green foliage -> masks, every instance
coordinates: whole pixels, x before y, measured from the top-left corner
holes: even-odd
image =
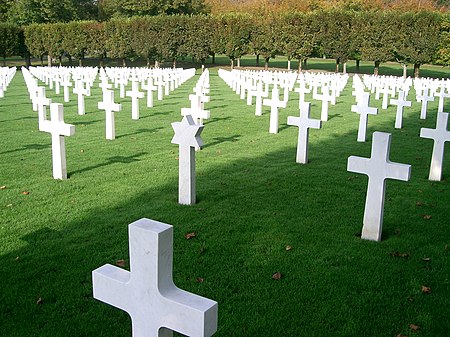
[[[442,16],[441,28],[440,39],[439,45],[437,53],[437,58],[436,60],[437,64],[446,65],[450,65],[450,15],[448,13]]]
[[[9,56],[18,55],[20,52],[20,27],[12,24],[4,23],[0,23],[0,56],[5,58]]]
[[[277,52],[277,41],[278,37],[277,34],[278,18],[272,15],[269,15],[262,18],[263,17],[254,16],[251,21],[250,36],[249,42],[250,50],[253,54],[262,56],[265,61],[265,70],[268,66],[269,59],[275,57]]]
[[[44,38],[45,40],[44,31],[44,24],[31,24],[24,27],[24,31],[25,43],[31,55],[38,57],[42,57],[47,51],[47,50],[44,44]]]
[[[187,30],[185,36],[185,43],[182,45],[183,53],[192,57],[196,60],[200,61],[203,65],[210,54],[212,54],[212,48],[213,32],[214,28],[213,24],[214,22],[212,18],[207,16],[199,15],[194,16],[190,16],[187,21]]]
[[[130,19],[112,19],[105,24],[106,48],[110,57],[115,58],[125,59],[133,57],[135,54],[131,46],[131,41],[132,41],[134,32],[131,30]]]

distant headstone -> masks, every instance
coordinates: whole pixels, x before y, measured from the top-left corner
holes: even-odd
[[[176,287],[172,279],[173,261],[173,227],[157,221],[144,218],[129,224],[129,244],[130,272],[112,265],[107,264],[97,269],[92,272],[93,290],[94,298],[125,311],[132,317],[132,337],[171,337],[173,331],[189,336],[210,337],[217,331],[218,305],[215,301],[187,292]]]
[[[35,103],[37,104],[38,112],[38,117],[39,129],[41,124],[41,123],[46,120],[47,120],[47,115],[46,106],[48,106],[52,103],[51,99],[46,98],[46,92],[45,87],[38,87],[37,90],[37,95],[35,99]]]
[[[360,114],[360,118],[359,125],[357,140],[359,142],[366,142],[366,134],[368,119],[368,114],[375,115],[378,113],[378,109],[376,108],[369,107],[370,99],[370,93],[362,93],[359,97],[359,101],[357,105],[351,105],[351,111]]]
[[[269,106],[271,107],[270,118],[270,122],[269,133],[276,134],[278,133],[279,119],[279,113],[278,109],[281,108],[286,108],[287,102],[279,100],[279,89],[277,88],[273,88],[272,91],[272,98],[270,99],[264,99],[263,101],[263,105]]]
[[[422,103],[421,108],[420,120],[421,119],[426,119],[427,115],[427,112],[428,102],[433,101],[434,101],[434,96],[430,95],[429,94],[429,88],[427,87],[425,87],[421,95],[417,95],[417,101]]]
[[[313,98],[317,100],[321,100],[322,101],[321,114],[321,121],[328,121],[328,103],[331,102],[332,98],[329,88],[326,86],[322,86],[322,94],[318,94],[318,93],[313,94]]]
[[[373,132],[372,153],[370,158],[366,158],[351,156],[348,159],[347,170],[351,172],[366,174],[369,179],[365,207],[362,234],[362,238],[368,240],[381,241],[385,194],[385,179],[393,179],[407,181],[410,179],[411,166],[404,164],[394,163],[389,160],[391,134],[380,132]]]
[[[420,137],[425,138],[433,139],[434,141],[431,163],[430,167],[429,180],[434,181],[440,181],[442,174],[442,169],[444,153],[445,142],[450,140],[450,131],[447,130],[449,113],[438,113],[436,127],[436,129],[422,128],[420,132]]]
[[[144,97],[144,93],[139,91],[138,81],[133,81],[132,84],[132,90],[126,92],[126,96],[131,97],[132,101],[132,119],[134,120],[138,120],[139,118],[139,99]]]
[[[297,163],[306,164],[308,163],[308,148],[309,128],[321,129],[321,121],[310,118],[310,102],[304,102],[300,109],[300,117],[288,116],[287,125],[297,126],[299,129],[297,149],[296,160]]]
[[[196,186],[195,163],[195,148],[204,145],[200,135],[204,127],[203,125],[197,125],[189,114],[183,117],[182,122],[176,122],[172,123],[172,127],[175,133],[175,134],[171,142],[179,145],[179,203],[185,205],[192,205],[196,203]]]
[[[54,179],[67,179],[66,157],[64,136],[72,136],[75,132],[75,127],[76,126],[64,123],[63,110],[63,104],[53,103],[50,106],[50,120],[43,121],[40,127],[40,131],[51,133],[52,139],[52,157],[53,175]]]
[[[73,93],[78,95],[78,114],[80,115],[84,115],[85,113],[85,104],[84,95],[88,95],[88,91],[86,90],[84,82],[80,80],[75,81],[75,86],[73,90]]]
[[[144,82],[141,86],[142,89],[147,91],[147,107],[153,107],[154,102],[153,97],[153,91],[156,91],[157,89],[157,88],[154,84],[153,86],[153,81],[152,77],[148,77],[146,85]]]
[[[121,104],[115,103],[114,100],[114,91],[106,89],[104,89],[103,93],[104,101],[98,103],[98,109],[105,110],[106,116],[106,139],[112,140],[115,139],[115,122],[114,113],[121,111]]]
[[[404,91],[400,90],[398,95],[398,99],[392,99],[390,100],[390,104],[397,106],[396,114],[395,127],[395,128],[399,129],[402,128],[403,112],[404,107],[411,107],[412,102],[406,100],[405,93]]]

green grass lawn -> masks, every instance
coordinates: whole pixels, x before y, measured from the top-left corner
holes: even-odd
[[[180,108],[189,106],[188,96],[198,75],[149,110],[141,99],[141,120],[131,120],[131,100],[123,99],[122,112],[116,114],[116,141],[105,140],[104,113],[96,108],[101,96],[97,81],[90,97],[86,99],[86,116],[78,116],[75,96],[65,106],[65,121],[76,126],[76,135],[66,138],[68,181],[52,180],[50,134],[37,131],[37,115],[32,109],[21,73],[17,74],[0,103],[0,186],[6,186],[0,193],[0,336],[10,337],[45,336],[131,336],[131,320],[126,313],[93,299],[91,271],[102,265],[124,259],[129,267],[127,224],[144,217],[174,225],[174,282],[180,288],[219,302],[218,336],[416,336],[445,337],[450,335],[450,218],[450,144],[446,146],[442,182],[427,181],[433,141],[418,137],[421,127],[435,128],[437,101],[429,104],[428,120],[419,120],[420,106],[414,99],[412,108],[405,110],[402,130],[394,129],[395,107],[380,111],[378,116],[369,116],[368,142],[356,143],[359,116],[349,111],[353,101],[350,82],[335,106],[330,106],[330,117],[321,130],[310,130],[309,165],[295,164],[298,128],[286,125],[287,115],[298,115],[297,94],[292,93],[287,109],[280,111],[280,132],[276,135],[268,134],[269,114],[266,108],[262,117],[254,117],[254,106],[249,107],[219,78],[214,68],[211,74],[211,102],[205,106],[212,112],[202,134],[206,146],[196,154],[197,174],[197,205],[178,206],[178,147],[170,142],[173,134],[170,123],[181,119]],[[383,236],[380,243],[360,240],[367,182],[366,176],[345,171],[349,155],[369,157],[371,148],[371,134],[375,131],[392,132],[391,161],[413,165],[410,182],[388,180],[387,184]],[[312,103],[312,117],[320,118],[320,104]],[[47,90],[54,102],[62,102],[62,95],[57,97]],[[276,271],[282,274],[280,281],[271,278]],[[187,240],[184,235],[195,231],[196,237]],[[424,293],[421,286],[430,287],[431,293]],[[381,100],[370,103],[380,108]],[[411,324],[421,328],[414,333]]]

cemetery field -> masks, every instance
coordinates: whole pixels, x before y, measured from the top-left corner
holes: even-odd
[[[412,108],[405,109],[402,129],[394,129],[395,106],[381,111],[381,100],[371,99],[371,106],[380,108],[378,116],[369,116],[367,143],[357,143],[359,115],[352,112],[351,79],[335,106],[330,105],[329,119],[320,130],[310,129],[308,165],[295,163],[298,128],[287,125],[287,116],[298,116],[298,94],[291,92],[287,108],[280,110],[280,129],[278,134],[269,134],[269,110],[265,106],[262,117],[254,117],[254,106],[248,106],[217,75],[214,68],[211,72],[211,102],[204,105],[211,113],[201,136],[206,145],[196,155],[197,181],[197,204],[193,206],[178,205],[178,146],[170,143],[174,133],[170,123],[181,120],[180,109],[189,106],[188,98],[199,74],[150,108],[146,108],[145,100],[140,100],[140,120],[131,120],[131,98],[121,99],[122,111],[116,114],[116,140],[105,140],[105,113],[96,107],[102,96],[96,80],[91,97],[86,97],[86,115],[78,116],[76,95],[64,107],[64,122],[75,125],[75,136],[65,137],[68,179],[61,181],[52,179],[51,135],[38,131],[37,113],[33,112],[22,74],[18,72],[0,102],[0,132],[2,139],[0,153],[0,336],[14,337],[41,336],[131,336],[131,320],[127,314],[93,298],[91,271],[107,263],[123,266],[129,271],[128,224],[144,217],[174,225],[174,282],[179,288],[218,301],[218,336],[426,336],[431,337],[450,336],[450,292],[450,144],[445,150],[442,182],[430,182],[428,177],[433,141],[419,137],[421,127],[436,128],[437,101],[429,103],[428,118],[420,121],[420,105],[411,91]],[[347,171],[347,160],[350,155],[370,157],[371,137],[374,130],[392,133],[390,161],[412,165],[410,181],[387,180],[382,242],[373,242],[360,239],[368,177]],[[320,119],[320,104],[308,94],[305,100],[312,102],[310,117]],[[47,97],[62,104],[62,97],[47,89]],[[446,101],[445,111],[450,111],[450,101]]]

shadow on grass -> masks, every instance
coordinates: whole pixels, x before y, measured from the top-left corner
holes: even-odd
[[[20,148],[12,150],[4,151],[5,152],[0,152],[0,155],[18,152],[22,151],[33,150],[39,151],[40,150],[48,149],[49,147],[49,145],[37,144],[27,144],[29,145],[25,145]]]
[[[67,221],[60,232],[44,228],[24,236],[27,244],[0,257],[0,269],[3,281],[3,290],[0,296],[3,329],[11,336],[122,336],[130,334],[130,321],[126,313],[92,299],[91,271],[104,264],[128,258],[127,225],[138,218],[147,217],[174,225],[174,279],[179,288],[219,301],[219,330],[216,336],[274,336],[280,333],[284,336],[361,336],[370,331],[381,336],[396,335],[412,322],[422,325],[421,334],[428,336],[445,336],[447,327],[445,322],[450,313],[448,302],[448,256],[443,247],[448,244],[449,228],[443,225],[448,219],[448,183],[431,184],[425,178],[431,154],[430,144],[417,138],[418,112],[415,117],[404,120],[405,129],[393,130],[393,121],[377,125],[377,130],[393,132],[390,160],[412,164],[417,154],[428,153],[413,166],[411,182],[388,182],[386,203],[384,241],[380,243],[365,242],[354,236],[361,228],[367,178],[345,171],[348,155],[369,156],[371,143],[356,143],[356,129],[338,134],[311,132],[309,152],[310,165],[295,164],[295,147],[298,129],[293,128],[273,137],[265,132],[260,134],[272,140],[252,143],[254,147],[270,146],[279,137],[286,136],[293,144],[263,154],[224,162],[204,171],[198,163],[197,190],[199,203],[192,207],[177,205],[177,167],[170,168],[169,178],[161,185],[152,184],[151,172],[139,172],[148,188],[132,197],[107,207],[93,209],[81,219],[74,220],[62,211],[48,217],[58,222]],[[238,151],[240,142],[232,141],[242,135],[216,137],[197,156],[197,161],[222,159],[216,154],[216,145],[229,152]],[[70,173],[81,173],[103,166],[145,160],[146,153],[131,153]],[[433,295],[424,298],[420,292],[421,281],[437,285]],[[392,260],[388,252],[411,250],[411,259]],[[434,272],[422,268],[423,256],[433,256]],[[432,201],[433,207],[417,210],[417,198]],[[433,212],[433,219],[424,225],[420,212]],[[184,234],[194,231],[197,237],[186,241]],[[279,270],[283,278],[275,281],[271,276]],[[339,119],[328,121],[331,131]],[[223,120],[217,120],[216,127],[221,129]],[[117,179],[112,170],[107,179]],[[448,167],[444,169],[444,177],[450,176]],[[54,184],[55,195],[62,184]],[[240,118],[239,111],[232,118]],[[109,198],[101,193],[98,198]],[[356,125],[358,118],[352,115]]]
[[[136,132],[125,134],[120,135],[116,137],[117,139],[127,137],[136,135],[146,133],[155,133],[162,129],[165,129],[162,127],[157,127],[155,128],[143,128],[136,130]]]

